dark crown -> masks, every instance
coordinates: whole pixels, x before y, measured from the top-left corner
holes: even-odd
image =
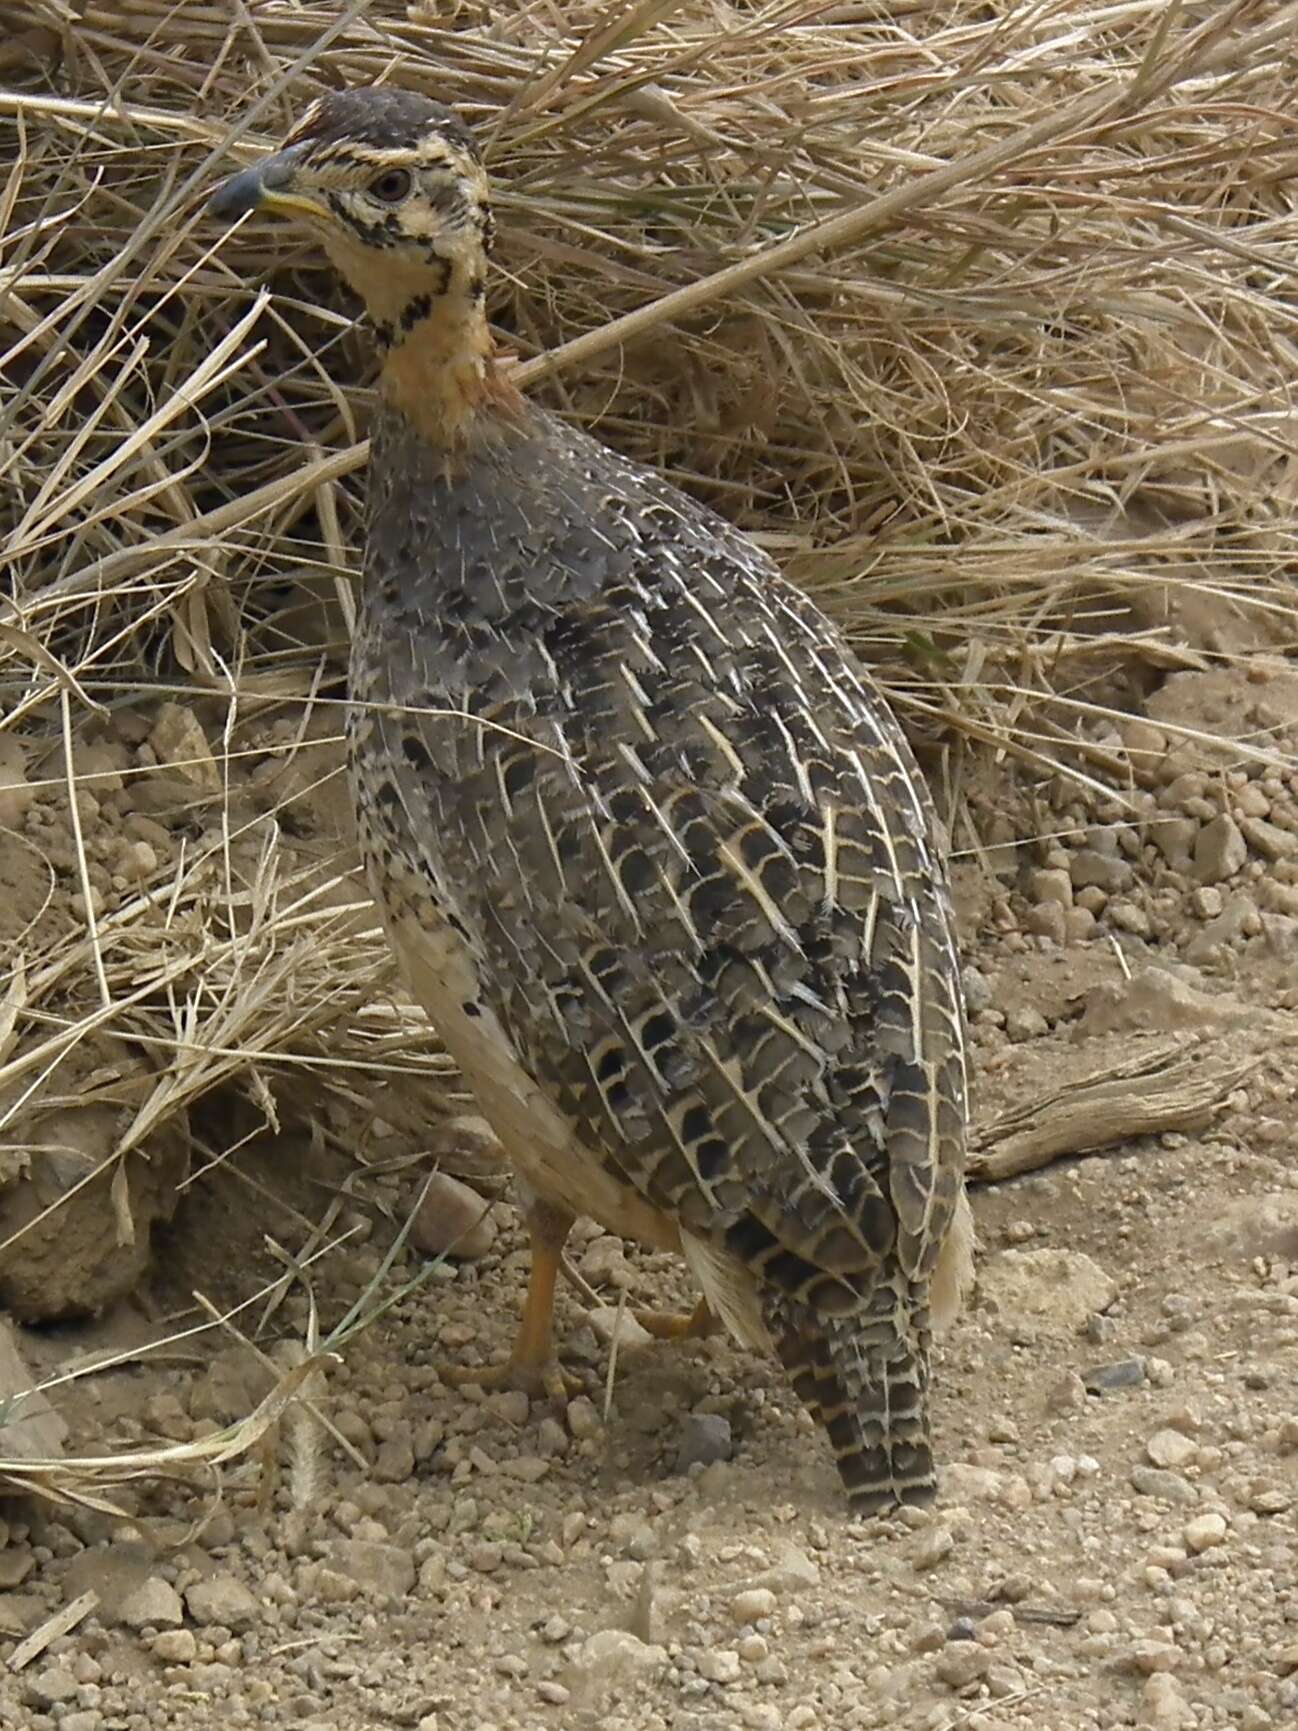
[[[477,162],[481,157],[470,130],[450,108],[420,94],[394,87],[374,86],[328,92],[311,104],[291,133],[287,143],[331,144],[353,142],[373,148],[413,149],[433,136],[440,137]]]

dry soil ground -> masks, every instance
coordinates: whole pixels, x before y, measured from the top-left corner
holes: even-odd
[[[1160,682],[1138,719],[1091,735],[1119,799],[1060,785],[987,791],[1006,812],[1006,844],[959,868],[980,1124],[1026,1108],[1018,1138],[992,1137],[987,1152],[1059,1160],[976,1190],[980,1285],[935,1367],[937,1434],[945,1468],[938,1506],[881,1524],[848,1521],[826,1452],[774,1369],[720,1342],[619,1347],[614,1365],[575,1288],[559,1298],[567,1354],[588,1387],[563,1418],[518,1396],[447,1391],[434,1367],[504,1353],[524,1278],[523,1238],[506,1200],[470,1259],[451,1261],[353,1341],[313,1392],[335,1436],[298,1412],[217,1481],[154,1479],[125,1488],[128,1518],[12,1500],[0,1510],[0,1724],[40,1731],[291,1726],[303,1731],[487,1731],[596,1725],[615,1731],[805,1731],[892,1726],[914,1731],[1065,1731],[1126,1725],[1259,1731],[1298,1723],[1298,977],[1298,774],[1180,739],[1178,725],[1293,754],[1298,674],[1265,656],[1246,671],[1184,671]],[[275,1272],[262,1232],[292,1246],[349,1169],[288,1134],[234,1157],[268,1195],[264,1211],[221,1169],[193,1188],[156,1240],[152,1282],[93,1322],[14,1332],[32,1372],[47,1376],[74,1356],[163,1336],[195,1287],[219,1306],[239,1301]],[[273,1372],[220,1331],[55,1392],[72,1451],[203,1436],[253,1407]],[[337,1224],[354,1237],[316,1270],[312,1290],[326,1331],[370,1283],[423,1174],[408,1170],[362,1185]],[[680,1268],[588,1233],[573,1257],[605,1307],[686,1300]],[[104,799],[106,899],[169,847],[163,799],[152,815]],[[280,1371],[311,1324],[301,1284],[277,1310],[260,1342]],[[49,1618],[92,1589],[98,1606],[51,1640]],[[159,748],[155,724],[134,723],[112,761]],[[30,836],[58,831],[37,800],[20,814]],[[1099,1153],[1067,1154],[1103,1133],[1122,1138]],[[397,1259],[393,1283],[423,1262],[412,1248]],[[1014,832],[1054,838],[1010,847]]]

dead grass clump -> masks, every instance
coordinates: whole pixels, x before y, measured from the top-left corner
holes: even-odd
[[[272,143],[319,85],[389,78],[449,100],[479,127],[497,180],[502,237],[492,313],[531,386],[620,448],[664,468],[759,537],[849,627],[929,750],[958,824],[971,750],[1014,753],[1041,782],[1118,774],[1113,721],[1165,668],[1295,642],[1294,213],[1291,107],[1298,5],[1258,0],[827,5],[794,0],[600,4],[178,6],[170,0],[9,0],[0,64],[0,625],[0,1119],[16,1170],[38,1158],[22,1127],[59,1103],[61,1067],[92,1037],[126,1042],[135,1067],[95,1083],[118,1115],[63,1188],[91,1182],[216,1088],[237,1085],[261,1122],[298,1104],[356,1115],[379,1077],[444,1086],[446,1070],[420,1018],[395,995],[388,955],[353,882],[337,785],[339,679],[358,538],[369,359],[335,283],[291,230],[250,226],[229,249],[201,209],[217,176]],[[129,1194],[118,1186],[119,1235],[131,1232]]]

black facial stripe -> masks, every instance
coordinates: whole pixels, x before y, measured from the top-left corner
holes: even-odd
[[[378,343],[385,349],[390,349],[432,313],[436,300],[447,291],[451,268],[448,261],[439,260],[443,269],[439,285],[415,295],[406,303],[395,321],[374,320],[373,325]]]
[[[398,321],[401,332],[407,334],[420,322],[431,313],[436,295],[430,291],[414,295],[403,308]],[[445,293],[445,283],[437,293]]]

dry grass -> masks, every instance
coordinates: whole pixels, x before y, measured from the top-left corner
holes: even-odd
[[[1035,776],[1114,779],[1111,726],[1124,683],[1214,650],[1177,632],[1169,598],[1195,585],[1276,645],[1294,643],[1296,242],[1292,109],[1298,5],[1252,0],[912,4],[690,3],[208,6],[160,0],[11,0],[0,64],[0,561],[0,785],[6,741],[21,741],[29,779],[64,827],[2,835],[11,863],[26,852],[50,885],[0,965],[0,1134],[17,1144],[77,1046],[107,1031],[141,1056],[105,1170],[143,1147],[159,1123],[233,1081],[269,1121],[291,1096],[354,1107],[379,1075],[440,1089],[446,1070],[420,1018],[395,998],[389,961],[327,825],[295,816],[337,774],[339,676],[358,541],[369,354],[311,249],[283,228],[248,226],[227,246],[201,210],[219,174],[273,142],[317,84],[391,78],[450,100],[480,127],[498,183],[502,236],[493,315],[532,386],[621,448],[664,468],[758,536],[852,631],[928,749],[955,807],[972,749],[1015,753]],[[164,700],[196,708],[204,727],[190,756],[137,755],[126,788],[163,771],[190,781],[181,848],[123,888],[99,853],[92,795],[117,786],[85,753],[125,713],[153,718]],[[245,785],[269,764],[303,770],[282,793],[249,808]]]

